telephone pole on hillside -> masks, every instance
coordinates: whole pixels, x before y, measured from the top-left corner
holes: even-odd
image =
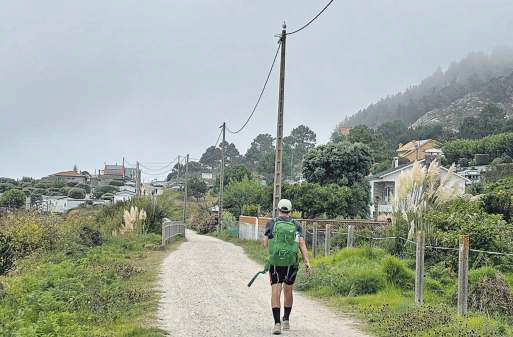
[[[282,166],[283,154],[283,123],[284,101],[285,66],[286,46],[286,24],[283,23],[280,40],[281,46],[281,60],[280,67],[278,112],[276,144],[275,167],[274,183],[273,202],[273,217],[276,217],[276,212],[278,203],[281,198],[282,180],[282,172],[283,164]]]
[[[221,127],[222,129],[221,157],[221,163],[220,176],[219,205],[218,223],[218,227],[222,227],[223,204],[224,194],[224,179],[225,157],[225,142],[226,124],[224,121]]]
[[[139,197],[141,196],[141,174],[139,166],[139,161],[137,161],[136,164],[136,196]]]
[[[188,198],[188,168],[189,158],[189,154],[187,154],[185,164],[185,174],[184,201],[183,215],[183,219],[184,225],[186,222],[187,202]]]

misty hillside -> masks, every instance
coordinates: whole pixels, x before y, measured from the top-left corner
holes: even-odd
[[[482,53],[471,53],[462,60],[451,64],[445,72],[440,67],[430,76],[417,85],[413,86],[401,93],[384,98],[351,116],[341,123],[341,126],[351,127],[362,124],[372,127],[376,127],[387,121],[400,120],[414,127],[436,123],[442,123],[452,129],[457,129],[464,117],[477,116],[486,104],[493,103],[503,107],[509,116],[513,112],[513,49],[499,49],[490,54]]]

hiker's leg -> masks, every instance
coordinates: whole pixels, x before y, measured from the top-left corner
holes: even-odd
[[[293,285],[284,284],[284,314],[283,319],[284,321],[288,321],[292,309],[293,303]]]
[[[288,308],[292,307],[293,303],[293,285],[284,284],[283,288],[284,294],[284,307],[287,308]]]
[[[272,284],[272,289],[271,306],[274,308],[280,308],[281,306],[280,300],[282,289],[282,283]]]
[[[276,283],[271,286],[272,288],[271,305],[273,313],[273,315],[275,323],[280,323],[281,321],[281,316],[280,318],[281,312],[281,305],[280,300],[282,288],[282,283]]]

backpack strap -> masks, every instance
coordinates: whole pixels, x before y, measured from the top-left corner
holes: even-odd
[[[256,279],[260,274],[264,274],[268,272],[270,268],[269,262],[266,262],[265,267],[264,265],[264,270],[257,272],[253,278],[250,281],[247,286],[249,287],[253,284]]]

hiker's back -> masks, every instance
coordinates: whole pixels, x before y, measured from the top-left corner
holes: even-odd
[[[298,261],[297,255],[298,251],[297,226],[292,218],[285,220],[278,218],[274,222],[272,237],[269,241],[269,264],[275,266],[288,266],[297,265]]]

